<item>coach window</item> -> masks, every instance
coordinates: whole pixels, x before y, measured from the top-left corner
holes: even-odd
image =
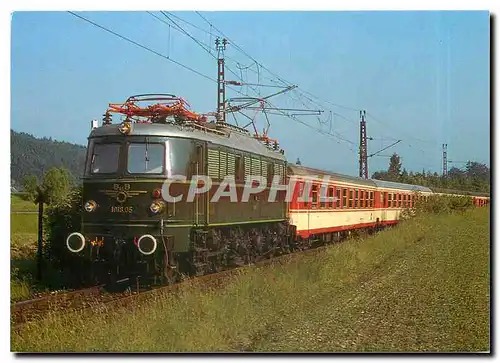
[[[355,208],[359,208],[359,191],[357,188],[355,191],[354,204],[353,208],[354,207]]]
[[[374,202],[374,193],[375,192],[371,191],[369,193],[369,207],[372,208],[373,208]]]
[[[312,208],[316,209],[317,208],[318,196],[318,186],[317,184],[313,184],[312,187]]]
[[[326,186],[322,186],[322,184],[319,188],[320,207],[322,209],[328,208],[327,207],[327,196],[328,190]]]
[[[353,189],[349,189],[349,201],[348,208],[352,209],[354,204],[353,202],[354,196],[354,191]]]
[[[304,192],[304,182],[302,181],[298,181],[297,200],[297,207],[299,208],[304,207],[303,202],[300,200],[304,198],[303,194]]]
[[[336,191],[336,208],[340,208],[341,206],[341,188],[337,188]]]
[[[402,206],[402,194],[398,194],[398,208],[401,208]]]
[[[369,206],[369,192],[367,191],[363,191],[363,208],[368,208]]]
[[[359,208],[364,208],[365,206],[365,194],[364,190],[360,190],[359,195]]]
[[[330,209],[334,208],[334,187],[330,187],[328,190],[328,206]]]
[[[387,198],[388,200],[388,204],[387,204],[390,209],[392,206],[392,193],[388,193]]]
[[[342,189],[342,207],[343,209],[347,208],[347,189],[343,188]]]

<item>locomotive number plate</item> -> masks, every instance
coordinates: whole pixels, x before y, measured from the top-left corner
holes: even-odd
[[[121,206],[112,206],[111,209],[111,213],[122,213],[129,214],[133,212],[133,207],[131,206],[127,207]]]

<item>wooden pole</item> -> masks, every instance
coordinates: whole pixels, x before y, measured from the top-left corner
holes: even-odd
[[[38,202],[39,207],[38,212],[38,239],[37,262],[37,277],[40,282],[42,279],[42,273],[43,251],[43,212],[44,204],[43,195],[39,189]]]

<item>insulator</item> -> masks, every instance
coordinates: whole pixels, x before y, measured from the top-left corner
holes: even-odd
[[[107,112],[103,115],[103,119],[102,119],[104,124],[111,124],[112,122],[112,115],[108,112]]]

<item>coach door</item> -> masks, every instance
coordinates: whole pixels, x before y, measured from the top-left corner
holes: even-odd
[[[381,204],[380,202],[381,210],[381,221],[385,221],[387,218],[387,206],[388,196],[388,192],[384,192],[382,193],[381,194]]]

